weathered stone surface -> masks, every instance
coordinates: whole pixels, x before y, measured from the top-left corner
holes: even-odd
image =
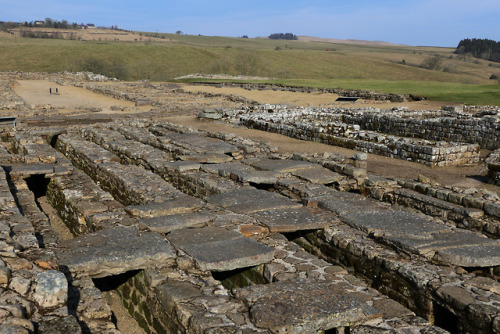
[[[193,298],[201,296],[202,292],[200,288],[188,282],[174,281],[169,281],[159,285],[155,289],[155,291],[161,304],[163,305],[168,312],[174,312],[175,306],[182,302],[187,302]]]
[[[163,134],[167,136],[175,144],[188,149],[201,153],[208,153],[206,152],[214,153],[227,154],[234,153],[239,151],[238,147],[220,140],[213,138],[209,138],[195,134],[191,133],[191,134],[186,133],[184,134],[171,132],[167,131],[163,131]]]
[[[381,234],[413,236],[419,236],[423,238],[431,238],[430,233],[450,230],[446,226],[434,223],[429,220],[408,212],[402,211],[381,211],[363,212],[360,208],[360,212],[351,212],[347,214],[342,214],[341,219],[346,223],[365,232]]]
[[[230,156],[222,153],[201,153],[199,154],[194,154],[177,156],[178,159],[182,161],[189,161],[202,163],[215,164],[223,163],[232,161],[234,159]]]
[[[190,196],[184,195],[171,200],[163,201],[165,202],[143,204],[141,205],[131,205],[126,207],[125,209],[130,215],[135,216],[141,218],[146,218],[163,216],[193,212],[203,207],[205,203],[201,200]]]
[[[81,236],[71,240],[66,241],[61,245],[65,248],[57,253],[60,265],[67,266],[72,272],[86,274],[93,278],[102,277],[123,273],[128,271],[153,267],[158,264],[163,264],[176,255],[173,249],[164,239],[153,233],[141,232],[134,228],[120,227],[122,228],[112,228]]]
[[[500,283],[490,278],[484,277],[476,277],[469,282],[472,286],[488,291],[490,291],[498,295],[500,295]]]
[[[0,332],[4,334],[30,334],[30,331],[24,327],[19,325],[2,324],[1,326],[0,324]]]
[[[11,281],[9,285],[9,288],[15,291],[21,295],[26,296],[30,289],[31,285],[31,280],[20,276],[15,276]]]
[[[211,220],[215,219],[215,215],[214,215],[209,212],[197,212],[193,213],[177,214],[167,216],[163,216],[150,218],[143,218],[139,220],[140,224],[144,227],[150,230],[155,232],[166,233],[170,232],[174,230],[196,227],[200,227],[204,225]]]
[[[351,213],[368,212],[372,212],[389,211],[388,207],[383,205],[376,202],[363,199],[349,199],[349,197],[344,198],[332,199],[320,200],[317,205],[321,208],[327,209],[331,211],[335,212],[340,215],[350,215]]]
[[[277,179],[274,172],[269,171],[249,170],[244,170],[242,171],[235,171],[231,172],[230,177],[235,180],[242,183],[265,184],[272,184],[276,183]]]
[[[460,310],[464,310],[468,305],[473,304],[475,300],[471,293],[461,287],[458,286],[444,285],[437,290],[436,293],[439,298],[447,304],[451,305],[455,308]]]
[[[292,175],[296,176],[309,182],[317,184],[330,184],[342,180],[343,176],[335,172],[330,171],[330,170],[318,165],[310,168],[303,169],[292,172]]]
[[[202,167],[203,170],[220,175],[221,176],[228,177],[239,182],[245,183],[266,184],[274,184],[276,181],[276,173],[271,171],[266,171],[258,170],[248,165],[243,164],[240,162],[231,162],[229,163],[223,163],[211,165],[206,165]]]
[[[283,160],[263,159],[259,159],[261,160],[249,163],[254,167],[258,169],[272,171],[282,173],[291,173],[311,168],[316,168],[318,165],[304,161],[294,160]]]
[[[240,212],[249,213],[273,209],[288,208],[300,208],[302,205],[279,195],[262,190],[248,187],[244,187],[244,188],[229,192],[208,197],[207,202],[226,208],[234,212]]]
[[[31,175],[51,174],[54,173],[54,169],[56,165],[52,164],[21,164],[17,165],[13,165],[9,168],[10,170],[10,176],[14,178],[17,177],[28,177]]]
[[[252,239],[243,237],[240,233],[216,227],[206,227],[204,228],[188,230],[176,230],[169,234],[167,238],[171,243],[180,248],[193,257],[203,270],[220,271],[228,271],[236,269],[258,265],[262,263],[268,262],[273,259],[274,251],[271,247],[264,245]]]
[[[6,287],[9,283],[11,279],[12,275],[12,273],[10,269],[6,267],[0,267],[0,287]]]
[[[273,283],[266,285],[256,285],[237,290],[236,295],[240,298],[244,298],[250,306],[250,312],[252,320],[257,327],[269,329],[272,333],[314,333],[325,330],[348,326],[370,318],[380,316],[379,311],[369,306],[359,299],[331,283],[325,282],[321,283],[303,282],[295,282]]]
[[[438,250],[435,259],[442,262],[449,263],[465,267],[494,267],[500,265],[500,244],[496,243],[497,244],[483,245],[466,245],[458,247],[441,250]]]
[[[414,313],[395,301],[387,298],[388,299],[382,299],[374,300],[373,307],[380,311],[385,319],[390,319],[408,316],[414,315]]]
[[[43,334],[78,334],[82,333],[81,327],[76,319],[72,316],[67,316],[65,317],[53,317],[45,319],[38,324],[38,333]]]
[[[201,164],[197,162],[187,160],[189,161],[171,161],[167,162],[163,161],[161,162],[161,166],[157,166],[157,169],[162,172],[166,171],[165,170],[170,172],[174,171],[180,173],[182,173],[190,171],[196,171],[200,169]]]
[[[39,306],[44,309],[48,309],[63,305],[66,303],[68,296],[68,283],[64,274],[61,272],[53,270],[49,270],[38,274],[35,281],[36,281],[33,298]]]
[[[244,237],[239,233],[234,231],[230,231],[226,229],[217,227],[203,227],[205,228],[191,229],[185,229],[173,231],[166,238],[173,244],[178,247],[182,247],[187,245],[200,244],[222,241],[226,241],[240,238]]]
[[[215,242],[206,244],[195,244],[183,246],[182,249],[195,258],[201,269],[213,271],[229,271],[241,268],[254,266],[271,261],[273,258],[274,249],[248,238],[239,238],[231,240]]]
[[[270,232],[275,232],[279,233],[294,232],[300,230],[321,229],[328,225],[328,223],[318,215],[313,213],[305,208],[298,208],[296,209],[277,209],[255,212],[250,215],[254,217],[269,228]]]

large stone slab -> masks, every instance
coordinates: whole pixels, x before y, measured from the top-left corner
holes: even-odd
[[[213,164],[224,163],[229,162],[233,160],[233,157],[230,156],[222,153],[196,153],[198,154],[181,155],[176,157],[180,160],[185,161],[190,161],[209,164]]]
[[[249,187],[244,187],[237,190],[228,192],[221,194],[210,196],[206,198],[207,202],[230,210],[234,212],[243,213],[249,213],[274,209],[293,208],[300,208],[302,205],[289,199],[274,193]]]
[[[316,333],[336,328],[349,326],[371,318],[380,317],[380,312],[367,304],[352,294],[330,282],[302,282],[282,282],[263,285],[255,285],[236,290],[236,296],[247,301],[250,306],[250,312],[253,323],[258,327],[267,329],[274,333]]]
[[[282,173],[291,173],[311,168],[314,168],[318,165],[316,164],[304,161],[292,160],[283,160],[263,159],[259,159],[261,160],[254,161],[249,164],[258,169],[272,171]]]
[[[216,227],[205,227],[205,228],[179,230],[171,232],[167,237],[170,242],[181,249],[194,258],[200,268],[204,270],[217,271],[229,271],[241,268],[254,266],[271,261],[274,257],[274,250],[270,247],[248,238],[236,232]]]
[[[16,164],[7,167],[6,170],[9,171],[11,178],[22,177],[28,177],[32,175],[40,175],[53,174],[56,166],[55,164]]]
[[[340,215],[348,215],[352,213],[367,212],[371,212],[386,211],[390,209],[387,206],[373,201],[368,200],[364,198],[356,199],[343,198],[335,199],[327,198],[329,199],[318,201],[317,206],[321,208],[327,209],[336,213]]]
[[[167,237],[168,240],[177,247],[181,247],[189,245],[202,244],[211,243],[221,241],[227,241],[244,237],[241,234],[237,232],[218,227],[205,227],[203,228],[187,229],[172,231]]]
[[[201,153],[214,153],[229,154],[234,153],[239,151],[239,148],[237,146],[230,144],[218,139],[201,136],[197,134],[189,133],[184,134],[169,132],[170,133],[165,132],[164,134],[170,139],[172,143],[188,149],[191,151],[195,151]]]
[[[292,175],[299,177],[301,179],[317,184],[329,184],[340,181],[344,178],[343,176],[319,165],[310,168],[303,169],[292,172]]]
[[[384,241],[393,245],[398,248],[408,251],[408,252],[422,255],[432,257],[437,251],[471,246],[478,246],[489,247],[498,245],[497,240],[492,240],[471,231],[456,229],[447,229],[437,233],[429,233],[418,235],[402,234],[391,235],[390,233],[386,233],[381,237]],[[460,265],[458,263],[453,264]]]
[[[468,245],[460,247],[438,250],[435,256],[435,259],[441,262],[448,263],[464,267],[495,267],[500,265],[500,245],[497,241],[496,243],[473,245]]]
[[[314,214],[306,208],[298,208],[290,209],[287,208],[283,209],[276,209],[256,212],[249,215],[254,217],[269,228],[270,232],[284,233],[289,232],[294,232],[300,230],[320,229],[325,228],[328,224],[320,215]]]
[[[87,275],[93,278],[96,278],[120,274],[129,271],[154,267],[156,265],[163,265],[176,256],[172,246],[157,234],[153,233],[140,231],[136,228],[122,227],[116,227],[102,230],[65,241],[60,244],[61,248],[56,254],[59,261],[59,266],[66,266],[74,273]]]
[[[192,212],[201,208],[206,204],[201,200],[191,196],[185,195],[174,199],[165,201],[164,202],[143,204],[141,205],[131,205],[126,207],[125,209],[130,215],[141,218],[147,218],[165,216]]]
[[[215,215],[208,212],[193,212],[195,213],[176,214],[167,216],[163,216],[150,218],[144,218],[139,220],[140,226],[144,227],[150,230],[155,232],[166,233],[170,232],[174,230],[190,228],[195,227],[200,227],[204,225],[211,220],[215,219]]]
[[[341,220],[351,226],[371,234],[382,235],[399,235],[424,238],[432,238],[432,233],[449,231],[449,227],[439,224],[415,214],[404,211],[364,211],[360,208],[359,212],[351,212],[347,214],[340,214]]]
[[[224,163],[205,166],[202,167],[202,170],[212,173],[214,173],[224,177],[228,177],[236,181],[244,183],[267,184],[274,184],[277,180],[275,172],[258,170],[250,166],[243,164],[240,162],[231,162],[229,163]]]

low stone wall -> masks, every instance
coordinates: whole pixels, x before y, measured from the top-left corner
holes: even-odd
[[[248,127],[273,132],[300,139],[319,142],[389,157],[422,163],[431,166],[457,166],[471,164],[479,163],[479,146],[472,144],[450,144],[443,142],[437,142],[433,143],[428,141],[384,135],[373,132],[362,131],[358,128],[339,123],[322,122],[318,120],[297,122],[288,112],[275,119],[273,114],[269,115],[261,114],[243,115],[239,118],[241,123]]]
[[[405,137],[420,138],[437,141],[460,142],[465,143],[478,144],[481,148],[490,149],[496,149],[500,147],[500,118],[496,115],[487,115],[480,117],[474,117],[470,114],[461,113],[451,117],[445,117],[437,115],[431,118],[423,119],[416,118],[411,115],[387,113],[364,113],[356,115],[348,115],[344,114],[342,118],[343,122],[350,124],[357,124],[363,129]]]
[[[397,204],[409,207],[426,214],[443,220],[462,229],[474,230],[496,238],[500,238],[500,198],[492,192],[482,191],[472,188],[442,187],[438,185],[416,181],[395,180],[374,176],[368,176],[358,188],[365,195],[375,199],[393,204]]]
[[[200,85],[223,87],[225,86],[242,88],[250,90],[277,90],[282,91],[314,93],[316,92],[337,94],[342,96],[355,97],[359,97],[363,99],[380,101],[403,102],[409,100],[421,100],[426,98],[413,95],[408,95],[385,93],[364,90],[342,89],[344,88],[321,89],[309,87],[297,87],[274,84],[262,84],[240,83],[221,83],[201,82]]]

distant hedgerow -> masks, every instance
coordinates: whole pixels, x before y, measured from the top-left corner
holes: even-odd
[[[273,39],[277,40],[281,39],[282,40],[297,40],[298,38],[297,36],[291,33],[276,33],[269,35],[268,39]]]

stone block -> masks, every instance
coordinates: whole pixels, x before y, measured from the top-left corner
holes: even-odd
[[[249,164],[258,169],[272,171],[280,173],[290,173],[302,170],[316,167],[317,165],[309,162],[296,160],[281,160],[265,159],[260,159]]]
[[[39,322],[37,328],[37,332],[41,334],[81,334],[82,332],[80,325],[75,317],[69,315],[64,317],[51,317],[43,320]]]
[[[361,168],[357,168],[353,166],[349,165],[346,165],[342,170],[343,173],[354,178],[362,178],[367,176],[367,173],[366,169]]]
[[[147,218],[164,216],[176,214],[187,213],[195,211],[203,207],[206,204],[201,200],[190,196],[184,195],[171,200],[163,201],[165,202],[143,204],[141,205],[131,205],[124,208],[130,215],[141,218]]]
[[[64,274],[60,271],[50,270],[37,274],[35,281],[35,286],[33,296],[33,298],[40,308],[47,309],[55,308],[59,306],[63,306],[66,302],[68,297],[68,283]]]
[[[245,288],[236,290],[236,296],[247,301],[250,306],[250,315],[255,326],[267,329],[274,333],[315,333],[341,327],[346,327],[374,318],[381,316],[380,311],[373,307],[369,306],[363,301],[357,298],[354,293],[352,295],[344,289],[336,288],[334,284],[328,282],[318,283],[296,281],[294,282],[278,282],[265,285],[255,285]]]
[[[360,207],[358,212],[341,213],[341,217],[342,221],[353,227],[369,233],[374,233],[382,235],[395,235],[417,237],[424,239],[430,238],[432,233],[440,232],[449,230],[449,228],[443,225],[437,224],[420,216],[404,211],[365,211]]]
[[[248,238],[243,237],[240,233],[216,227],[205,227],[205,228],[186,230],[179,230],[171,232],[167,237],[170,242],[183,250],[188,254],[193,257],[201,269],[213,271],[228,271],[257,265],[271,261],[274,257],[274,250],[270,247]]]
[[[321,229],[327,226],[329,224],[324,219],[305,208],[299,208],[295,209],[276,209],[256,212],[249,215],[254,217],[263,224],[267,226],[270,232],[282,233],[293,232],[301,230]]]
[[[115,275],[129,271],[134,270],[150,268],[156,265],[163,265],[176,256],[172,246],[157,234],[139,231],[135,228],[123,227],[117,227],[102,230],[65,241],[61,244],[61,248],[56,254],[59,260],[60,265],[66,266],[74,273],[87,275],[93,278]]]
[[[155,232],[164,233],[168,233],[174,230],[181,229],[191,228],[196,227],[200,227],[204,225],[211,220],[216,219],[214,215],[208,212],[197,212],[193,213],[177,214],[166,216],[162,216],[150,218],[145,218],[139,219],[140,226],[148,229]]]
[[[338,173],[330,171],[330,170],[318,165],[311,168],[299,170],[291,173],[293,175],[299,177],[299,178],[315,184],[330,184],[342,180],[344,177]]]
[[[234,212],[249,213],[274,209],[287,208],[300,208],[302,205],[289,199],[274,193],[269,192],[248,187],[244,187],[235,191],[231,191],[221,194],[210,196],[206,198],[207,202],[211,204],[220,206]]]
[[[487,243],[489,244],[471,245],[467,245],[459,247],[440,250],[435,255],[435,260],[442,262],[470,268],[481,267],[495,267],[500,265],[500,244],[496,243]]]
[[[203,294],[200,288],[195,285],[191,283],[187,282],[175,281],[171,280],[167,282],[159,285],[155,289],[156,294],[158,297],[158,299],[165,309],[168,314],[172,314],[179,303],[185,303],[190,301],[191,299],[202,296]]]
[[[500,205],[499,203],[487,202],[484,205],[484,210],[486,213],[487,214],[496,217],[500,217]]]
[[[218,227],[203,227],[205,228],[189,229],[185,229],[173,231],[166,238],[173,244],[178,247],[182,247],[188,245],[209,243],[221,241],[227,241],[242,238],[243,236],[239,233],[234,231],[230,231],[226,229]]]
[[[464,311],[468,305],[475,303],[475,299],[471,293],[462,287],[458,286],[448,285],[442,285],[436,292],[437,297],[440,299],[443,304],[447,305],[451,305],[452,308],[460,311]]]
[[[193,244],[180,247],[195,259],[197,263],[202,270],[219,271],[229,271],[237,269],[255,266],[269,262],[274,258],[274,250],[270,247],[248,238],[242,238],[199,244]]]
[[[234,159],[230,156],[222,153],[200,153],[198,154],[181,155],[177,156],[177,158],[182,161],[188,161],[201,163],[206,164],[206,163],[211,164],[216,164],[230,162]]]
[[[330,210],[340,215],[349,215],[350,213],[367,212],[385,211],[389,210],[389,208],[376,202],[365,199],[355,199],[344,198],[340,199],[334,199],[318,200],[318,207]]]

